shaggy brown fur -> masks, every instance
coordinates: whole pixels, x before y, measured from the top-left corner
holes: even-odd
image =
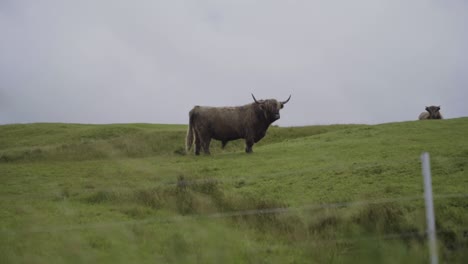
[[[230,141],[244,138],[246,146],[245,151],[251,154],[253,144],[256,143],[264,137],[269,125],[280,118],[279,110],[290,100],[290,96],[286,101],[280,102],[274,99],[262,100],[258,100],[252,95],[254,102],[243,106],[231,107],[209,107],[195,106],[189,113],[189,126],[186,139],[186,149],[188,153],[195,142],[195,154],[199,156],[201,148],[206,154],[210,154],[209,147],[212,139],[221,141],[223,148]]]
[[[425,110],[428,112],[422,112],[419,116],[419,120],[432,119],[444,119],[439,111],[440,110],[440,106],[430,106],[425,108]]]

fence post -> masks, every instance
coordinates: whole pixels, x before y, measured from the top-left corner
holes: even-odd
[[[437,247],[436,238],[435,219],[433,201],[432,188],[431,177],[430,160],[429,153],[425,152],[421,156],[422,166],[422,170],[424,181],[424,190],[426,213],[427,229],[429,249],[430,252],[431,264],[438,264]]]

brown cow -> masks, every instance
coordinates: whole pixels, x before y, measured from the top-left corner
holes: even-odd
[[[262,100],[257,100],[252,93],[254,102],[246,105],[234,107],[215,107],[195,106],[189,113],[189,126],[186,139],[186,150],[189,152],[195,140],[195,154],[199,156],[201,147],[206,154],[210,154],[209,147],[212,139],[221,141],[223,148],[230,141],[244,138],[246,146],[245,151],[251,154],[253,144],[256,143],[264,137],[269,125],[280,118],[280,109],[290,100],[291,96],[285,101],[280,102],[274,99]]]
[[[428,112],[422,112],[419,116],[419,120],[432,119],[444,119],[439,111],[441,109],[440,106],[430,106],[425,108],[425,110]]]

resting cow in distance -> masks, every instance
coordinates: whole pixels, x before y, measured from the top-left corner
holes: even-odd
[[[444,119],[439,111],[441,109],[440,106],[430,106],[425,108],[426,112],[422,112],[419,116],[419,120],[432,119]]]
[[[205,154],[210,154],[209,148],[211,139],[222,141],[222,148],[230,141],[244,138],[246,146],[245,150],[248,154],[252,152],[252,146],[264,137],[268,128],[272,123],[280,118],[280,109],[290,100],[291,96],[285,101],[278,101],[274,99],[262,100],[257,100],[252,93],[254,102],[246,105],[233,107],[218,107],[196,106],[189,112],[189,126],[186,139],[186,149],[188,153],[195,142],[195,154],[199,155],[202,148]]]

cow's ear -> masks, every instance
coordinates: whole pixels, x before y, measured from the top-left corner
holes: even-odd
[[[284,105],[283,103],[280,103],[280,109],[283,109]]]

